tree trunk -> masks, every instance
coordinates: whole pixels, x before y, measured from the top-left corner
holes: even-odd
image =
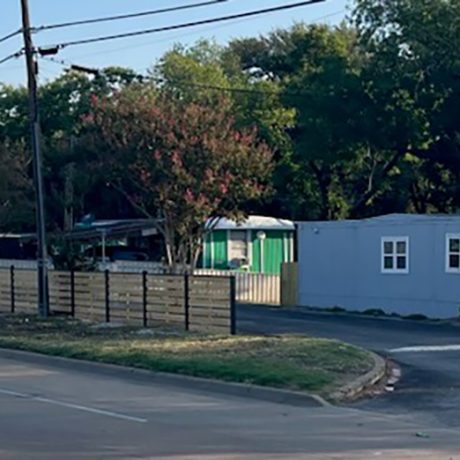
[[[350,218],[357,218],[361,217],[362,213],[370,200],[374,198],[380,190],[379,185],[377,179],[381,182],[385,179],[393,168],[397,165],[399,161],[408,151],[408,149],[401,149],[396,152],[384,166],[381,172],[375,177],[373,181],[372,188],[365,191],[353,206],[350,211]]]
[[[425,214],[427,211],[427,198],[422,196],[422,192],[421,192],[419,187],[418,187],[417,183],[413,183],[410,189],[411,200],[413,204],[415,211],[420,214]]]
[[[329,191],[331,183],[331,172],[329,167],[324,167],[322,168],[313,161],[311,161],[310,165],[314,173],[319,187],[319,191],[321,200],[320,216],[318,217],[322,220],[330,220],[332,216],[331,215],[331,210],[329,198]]]

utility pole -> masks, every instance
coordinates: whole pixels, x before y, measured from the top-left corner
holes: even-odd
[[[37,265],[38,283],[38,308],[40,316],[47,317],[49,313],[48,290],[48,276],[46,234],[45,222],[44,199],[44,192],[42,170],[42,161],[40,147],[40,135],[39,116],[37,92],[37,78],[38,68],[34,57],[35,53],[32,40],[28,0],[21,0],[22,16],[22,27],[27,68],[29,103],[29,109],[34,175],[34,182],[36,198],[36,228],[38,243]]]

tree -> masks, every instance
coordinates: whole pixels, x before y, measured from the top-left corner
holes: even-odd
[[[84,116],[91,108],[91,101],[94,96],[107,96],[142,79],[135,72],[129,69],[110,67],[100,71],[95,78],[75,71],[67,71],[53,81],[48,82],[40,87],[39,95],[44,165],[45,198],[47,222],[50,231],[67,231],[72,228],[76,219],[89,212],[93,212],[102,218],[111,218],[115,213],[122,217],[127,213],[127,207],[116,192],[107,188],[105,178],[94,171],[88,175],[88,168],[92,160],[91,156],[81,148],[76,149],[81,133]],[[0,85],[0,141],[14,151],[20,146],[28,145],[29,137],[27,92],[25,88]],[[30,202],[20,207],[11,207],[9,221],[22,222],[26,229],[33,228],[33,215],[29,222],[24,222],[24,209],[33,209],[33,195],[29,194]],[[32,176],[32,166],[25,168],[25,173],[31,182]],[[23,152],[20,157],[22,162],[29,155]],[[5,185],[12,182],[6,177],[2,184]]]
[[[369,57],[365,78],[372,83],[371,91],[374,99],[378,101],[385,110],[388,125],[393,125],[393,135],[385,137],[393,142],[389,147],[399,171],[411,170],[417,163],[419,174],[413,174],[413,180],[405,183],[410,187],[411,203],[413,208],[447,212],[455,211],[459,204],[460,154],[459,132],[460,98],[460,4],[459,0],[400,0],[396,1],[378,0],[357,0],[354,15],[354,22],[359,33],[359,42]]]
[[[292,107],[296,118],[289,130],[294,148],[293,154],[284,157],[284,168],[279,171],[284,174],[285,189],[277,188],[288,196],[285,201],[291,203],[291,212],[297,218],[330,219],[347,217],[354,205],[366,191],[369,185],[377,182],[377,171],[384,163],[385,158],[380,150],[371,148],[372,137],[376,129],[374,109],[375,105],[369,96],[361,77],[365,60],[357,45],[356,34],[353,29],[345,26],[334,28],[316,25],[310,26],[299,24],[288,30],[279,30],[259,39],[241,40],[234,42],[231,46],[240,53],[244,68],[257,79],[273,82],[281,87],[281,98],[285,108]]]
[[[140,86],[117,93],[109,98],[94,100],[94,112],[87,120],[88,140],[100,154],[100,163],[113,187],[120,191],[143,215],[157,220],[157,226],[164,238],[169,266],[175,271],[186,264],[195,265],[201,249],[201,242],[206,232],[222,217],[239,219],[243,216],[242,205],[249,200],[262,197],[267,190],[267,184],[271,171],[271,153],[267,145],[259,140],[255,130],[236,130],[225,97],[213,107],[169,98],[146,86]]]
[[[159,85],[162,90],[181,100],[200,104],[217,105],[225,96],[229,112],[235,121],[235,128],[240,129],[257,128],[259,137],[266,142],[274,153],[274,169],[272,179],[275,190],[282,190],[286,185],[284,170],[288,168],[289,158],[292,153],[292,144],[286,129],[294,127],[295,121],[295,111],[283,104],[280,85],[273,81],[256,79],[244,67],[240,56],[230,47],[223,48],[212,42],[202,40],[190,47],[176,46],[169,52],[165,54],[151,72],[153,82]],[[267,213],[271,215],[284,217],[290,212],[290,201],[281,193],[274,193],[264,199],[247,203],[246,210],[257,213]]]
[[[14,144],[5,142],[0,142],[0,231],[31,231],[34,227],[34,218],[33,191],[32,182],[29,176],[30,162],[25,152],[24,145],[18,143]]]

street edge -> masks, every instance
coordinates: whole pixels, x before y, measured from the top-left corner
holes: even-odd
[[[366,390],[380,382],[387,374],[387,361],[379,355],[369,351],[369,352],[373,359],[374,363],[373,367],[370,371],[351,382],[345,385],[330,395],[330,400],[337,403],[356,398]]]
[[[183,375],[159,372],[118,365],[57,356],[34,352],[7,348],[0,348],[0,358],[19,360],[34,364],[92,373],[97,372],[102,375],[118,378],[129,378],[148,383],[173,386],[179,388],[184,388],[201,393],[214,393],[237,397],[248,398],[286,405],[310,407],[328,407],[332,405],[319,395],[296,391],[280,389],[249,384],[223,381]]]
[[[258,308],[267,308],[271,310],[290,312],[312,315],[356,318],[374,320],[389,321],[406,322],[414,324],[426,324],[436,326],[444,326],[446,325],[460,328],[460,317],[442,318],[438,319],[434,318],[415,319],[408,317],[388,314],[380,315],[374,315],[366,314],[363,312],[351,310],[335,311],[315,307],[295,306],[290,306],[259,304],[244,304],[245,307]]]

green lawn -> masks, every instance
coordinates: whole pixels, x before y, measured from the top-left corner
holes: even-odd
[[[337,341],[288,335],[272,337],[252,336],[224,336],[188,335],[172,330],[142,330],[130,328],[95,328],[81,322],[56,319],[46,321],[27,316],[0,316],[0,347],[20,349],[53,355],[131,366],[146,369],[269,386],[314,392],[325,396],[347,382],[371,369],[373,361],[368,351]]]

